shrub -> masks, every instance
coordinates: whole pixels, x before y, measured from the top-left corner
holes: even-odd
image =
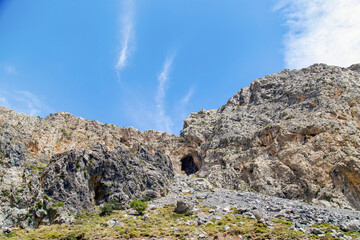
[[[117,200],[115,199],[111,199],[109,202],[114,210],[119,210],[123,209],[123,205]]]
[[[180,137],[178,138],[180,142],[185,143],[186,141],[187,140],[183,137]]]
[[[134,200],[130,203],[130,207],[134,209],[139,213],[137,214],[143,215],[144,212],[148,206],[148,204],[147,203],[140,200]]]
[[[101,207],[101,211],[100,216],[105,216],[110,215],[113,211],[115,209],[113,209],[111,204],[109,203],[104,203],[102,209]]]
[[[220,112],[223,112],[225,109],[225,105],[222,105],[220,109]]]
[[[59,207],[64,207],[64,203],[63,202],[59,202],[57,203],[52,205],[52,207],[56,207],[54,208]]]
[[[60,129],[61,132],[63,136],[64,137],[69,140],[71,139],[72,132],[70,132],[72,131],[68,132],[64,129]]]
[[[39,202],[37,202],[35,206],[36,210],[41,209],[43,208],[43,204],[40,200]]]
[[[119,210],[123,209],[123,206],[118,200],[112,199],[108,202],[103,204],[103,208],[102,206],[100,215],[103,216],[110,215],[113,211],[114,210]]]

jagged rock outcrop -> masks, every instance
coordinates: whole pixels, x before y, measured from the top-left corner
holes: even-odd
[[[42,224],[63,223],[69,223],[74,220],[74,216],[85,211],[89,212],[94,211],[94,207],[113,199],[125,205],[131,200],[164,196],[168,191],[169,182],[174,176],[171,159],[167,156],[158,152],[150,155],[143,147],[134,153],[117,147],[111,151],[107,150],[105,146],[99,145],[89,150],[83,149],[76,149],[53,156],[47,166],[43,169],[37,165],[36,160],[26,154],[26,149],[21,143],[13,146],[8,142],[0,142],[0,151],[2,155],[0,173],[2,175],[0,188],[1,192],[0,228],[15,227],[36,227]]]
[[[142,149],[135,154],[132,154],[128,151],[117,148],[112,151],[108,151],[104,146],[100,145],[90,150],[74,150],[56,155],[52,159],[48,167],[41,173],[40,184],[45,194],[57,202],[64,202],[72,213],[77,214],[82,210],[93,210],[93,207],[112,199],[117,199],[120,203],[125,204],[132,199],[143,199],[145,195],[157,197],[164,196],[168,191],[167,187],[174,176],[171,160],[168,156],[159,153],[151,154]]]
[[[265,194],[288,198],[319,201],[331,205],[360,210],[360,117],[360,76],[359,65],[343,68],[320,64],[316,64],[308,68],[291,71],[287,70],[255,80],[251,85],[239,91],[224,105],[219,110],[201,111],[192,114],[185,120],[182,135],[199,153],[201,161],[201,168],[197,175],[205,177],[218,186],[242,189],[251,189]]]

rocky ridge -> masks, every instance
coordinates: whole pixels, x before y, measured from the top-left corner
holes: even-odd
[[[195,191],[205,191],[204,202],[210,205],[223,201],[215,196],[225,196],[229,192],[218,188],[252,191],[283,198],[297,199],[329,206],[360,210],[360,133],[360,64],[345,68],[317,64],[301,70],[286,70],[256,80],[249,86],[239,91],[221,109],[192,113],[184,122],[184,127],[180,137],[150,130],[141,132],[131,127],[124,128],[76,117],[68,113],[54,113],[43,119],[18,113],[0,106],[0,196],[1,200],[0,227],[33,227],[55,223],[71,223],[75,215],[84,211],[92,211],[111,199],[116,199],[126,206],[129,200],[144,197],[155,198],[166,195],[169,191],[174,194],[182,187],[170,184],[176,174],[189,175],[195,174],[199,177],[207,179],[205,183],[198,180],[191,183]],[[245,201],[249,198],[267,200],[253,195],[240,195],[229,198],[233,201]],[[325,214],[330,222],[332,215],[316,210],[313,214]],[[334,217],[332,221],[341,224],[341,218]],[[202,189],[204,183],[207,187]]]
[[[333,206],[352,209],[360,209],[360,117],[360,76],[359,65],[354,65],[349,68],[343,68],[321,64],[316,64],[304,69],[291,71],[287,70],[257,79],[249,86],[239,91],[220,109],[193,113],[184,121],[184,128],[181,135],[199,152],[199,175],[220,187],[239,189],[249,189],[266,194],[285,198],[306,200]]]
[[[132,127],[119,127],[112,124],[103,124],[94,120],[87,120],[80,117],[76,117],[67,112],[62,112],[51,114],[43,119],[16,112],[7,108],[0,106],[0,139],[14,143],[20,143],[28,150],[27,154],[34,157],[43,163],[47,164],[53,155],[80,148],[89,149],[99,144],[103,145],[110,151],[119,146],[132,152],[136,152],[140,147],[145,148],[150,153],[160,151],[174,159],[180,158],[188,151],[188,147],[185,147],[183,142],[176,136],[151,130],[142,132]],[[179,165],[174,167],[179,170]]]

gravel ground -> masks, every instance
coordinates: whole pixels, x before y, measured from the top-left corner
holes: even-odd
[[[210,210],[208,215],[200,214],[193,221],[198,221],[198,224],[205,224],[214,218],[220,220],[222,215],[230,213],[237,208],[237,214],[241,214],[245,217],[252,218],[271,226],[272,224],[270,220],[274,218],[284,217],[289,221],[293,223],[293,228],[308,233],[316,234],[320,236],[325,233],[319,229],[313,227],[314,224],[318,224],[329,223],[335,226],[339,225],[341,230],[346,231],[360,231],[360,212],[343,209],[331,208],[319,205],[307,204],[303,202],[294,200],[282,199],[277,197],[265,196],[257,193],[236,191],[216,188],[209,183],[206,179],[189,176],[176,176],[171,188],[171,194],[153,201],[149,208],[157,208],[169,204],[176,204],[178,200],[184,200],[191,204],[198,205],[211,206],[214,208]],[[352,239],[339,232],[333,230],[332,236],[344,239]],[[197,210],[195,206],[194,210],[195,214]]]

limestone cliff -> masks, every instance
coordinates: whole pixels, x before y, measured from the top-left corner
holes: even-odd
[[[360,64],[345,68],[318,64],[301,70],[288,70],[257,79],[249,86],[241,90],[219,109],[194,113],[185,119],[183,130],[180,137],[150,130],[141,132],[131,127],[124,128],[76,117],[68,113],[54,113],[43,119],[18,113],[0,106],[0,228],[8,226],[35,227],[41,224],[71,222],[74,214],[84,211],[89,211],[111,199],[117,199],[125,205],[129,200],[145,196],[156,197],[167,194],[169,183],[176,174],[196,174],[207,179],[218,187],[248,190],[285,198],[306,200],[340,207],[360,210],[360,69]]]
[[[192,114],[185,120],[182,135],[192,146],[196,147],[201,159],[199,176],[207,177],[211,182],[220,186],[242,189],[250,189],[266,194],[289,198],[319,201],[328,204],[347,208],[360,209],[360,118],[360,65],[354,65],[349,68],[343,68],[317,64],[308,68],[291,71],[287,70],[255,80],[251,85],[239,91],[218,110],[202,111]]]

